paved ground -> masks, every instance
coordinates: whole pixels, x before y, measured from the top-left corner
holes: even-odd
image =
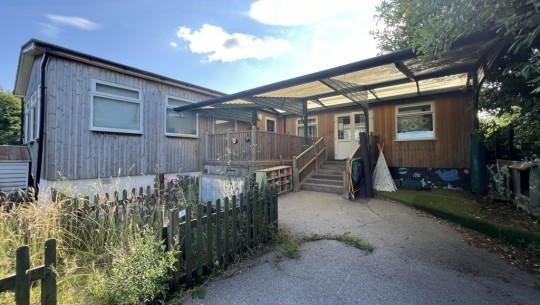
[[[277,268],[270,258],[232,277],[215,279],[206,286],[206,297],[202,300],[185,299],[182,304],[472,304],[540,304],[540,279],[523,272],[491,253],[468,245],[461,234],[442,224],[436,223],[433,219],[419,216],[412,210],[399,204],[378,200],[364,200],[348,201],[336,195],[303,191],[284,195],[279,200],[279,225],[297,236],[313,234],[346,233],[360,237],[374,246],[375,250],[370,255],[336,241],[319,241],[302,244],[302,258],[285,260]]]

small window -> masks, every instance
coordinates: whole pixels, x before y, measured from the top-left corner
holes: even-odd
[[[434,107],[433,103],[426,103],[422,104],[416,104],[404,106],[396,106],[396,140],[412,140],[435,139],[434,124],[435,126],[434,117]]]
[[[39,127],[40,115],[39,111],[40,107],[40,86],[38,89],[32,93],[29,99],[26,100],[24,112],[25,114],[24,135],[24,139],[25,143],[35,140],[39,137]]]
[[[276,120],[272,118],[266,118],[266,131],[271,132],[275,132],[276,130]]]
[[[91,130],[111,132],[132,133],[142,134],[142,102],[141,91],[137,89],[103,82],[93,81],[92,96],[91,119]]]
[[[165,129],[166,127],[165,134],[169,136],[194,137],[198,137],[198,118],[197,114],[189,112],[180,112],[174,111],[175,106],[176,107],[187,105],[193,103],[192,101],[183,100],[176,98],[170,97],[166,97],[166,105],[165,114],[166,116]]]
[[[308,117],[308,122],[307,126],[308,133],[308,137],[317,137],[318,135],[317,117],[316,116],[314,117]],[[297,135],[299,136],[303,136],[304,134],[304,127],[305,129],[304,123],[302,118],[297,119]]]
[[[235,120],[228,120],[215,118],[214,121],[214,133],[218,134],[221,133],[225,133],[229,131],[235,131]]]

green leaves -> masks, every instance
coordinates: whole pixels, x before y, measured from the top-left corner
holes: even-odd
[[[21,103],[20,99],[15,96],[11,93],[0,88],[0,145],[14,145],[19,144],[20,140],[20,129]]]

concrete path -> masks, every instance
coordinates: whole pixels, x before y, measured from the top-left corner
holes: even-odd
[[[337,234],[348,233],[359,237],[372,244],[376,250],[369,254],[336,241],[319,241],[302,244],[302,258],[285,260],[277,268],[270,257],[265,261],[232,277],[215,279],[206,285],[206,298],[194,300],[189,295],[181,304],[375,304],[540,304],[540,280],[512,266],[497,256],[485,250],[468,245],[461,234],[430,218],[418,216],[414,210],[399,204],[378,200],[363,200],[349,201],[332,194],[304,191],[279,197],[279,224],[294,236],[333,233]]]

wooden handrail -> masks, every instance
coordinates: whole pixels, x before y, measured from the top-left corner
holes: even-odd
[[[299,191],[300,185],[308,178],[306,177],[300,181],[300,174],[310,166],[313,162],[317,162],[316,169],[317,171],[318,167],[318,160],[321,155],[326,152],[326,145],[324,145],[324,137],[321,137],[313,144],[307,149],[298,156],[293,156],[293,177],[295,182],[294,185],[294,190]],[[298,164],[298,160],[302,158],[308,157],[314,150],[314,153],[312,157],[299,169],[297,168]],[[322,148],[317,152],[317,147],[321,145],[322,143]]]

